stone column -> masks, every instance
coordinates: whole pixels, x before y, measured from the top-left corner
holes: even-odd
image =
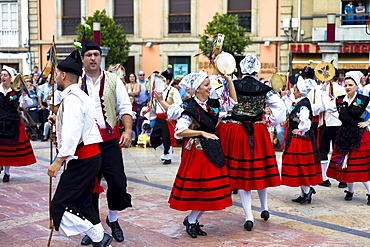
[[[336,59],[333,63],[333,64],[337,69],[338,67],[338,54],[343,44],[341,43],[330,43],[324,42],[326,43],[318,43],[319,46],[322,54],[322,61],[324,62],[328,62],[330,63],[332,58],[334,57]]]
[[[101,69],[104,69],[105,71],[106,67],[105,62],[105,58],[107,55],[110,49],[109,47],[100,47],[102,51],[102,58],[101,65]]]

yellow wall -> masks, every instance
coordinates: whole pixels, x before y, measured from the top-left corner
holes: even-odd
[[[153,71],[157,71],[162,72],[161,70],[160,61],[160,46],[155,44],[150,47],[146,47],[144,43],[142,46],[142,70],[146,72],[147,76],[151,74]]]
[[[87,6],[87,16],[92,16],[96,10],[102,11],[102,10],[106,8],[106,1],[100,0],[89,0]]]
[[[141,24],[142,24],[141,29],[141,37],[144,38],[160,38],[161,36],[161,17],[162,15],[161,4],[160,0],[142,0],[141,3],[141,19],[142,17]]]

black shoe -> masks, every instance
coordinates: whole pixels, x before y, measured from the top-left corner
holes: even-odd
[[[370,205],[370,194],[366,194],[367,198],[368,196],[367,201],[367,205]]]
[[[204,226],[205,225],[200,225],[198,221],[197,220],[195,226],[197,235],[206,236],[207,236],[207,233],[200,229],[202,228],[199,228]]]
[[[48,140],[48,138],[44,139],[45,138],[41,139],[41,142],[47,142]]]
[[[261,218],[265,219],[263,220],[266,221],[269,219],[270,215],[268,211],[266,210],[265,210],[261,212]]]
[[[326,187],[330,187],[331,185],[331,181],[330,183],[329,179],[328,179],[324,181],[323,182],[318,184],[318,185]]]
[[[3,182],[9,182],[10,180],[10,175],[9,175],[5,173],[3,178]]]
[[[163,160],[163,164],[166,165],[171,164],[171,159],[167,160]]]
[[[118,242],[120,242],[124,241],[123,231],[122,230],[119,224],[118,225],[118,220],[117,220],[113,222],[109,222],[108,218],[107,216],[106,221],[107,225],[111,228],[112,232],[112,235],[114,239]]]
[[[351,201],[353,198],[353,196],[354,192],[350,192],[346,190],[344,191],[346,194],[346,195],[344,199],[347,201]]]
[[[233,194],[238,194],[238,189],[232,189],[231,192]]]
[[[93,243],[93,242],[89,236],[87,235],[86,235],[82,238],[81,243],[81,245],[89,245]]]
[[[347,183],[345,182],[339,182],[338,187],[339,188],[347,188]]]
[[[315,192],[314,188],[310,187],[310,189],[308,193],[306,193],[308,194],[304,193],[304,196],[301,202],[299,203],[302,204],[303,204],[307,202],[309,205],[311,202],[312,198],[312,194],[316,194],[316,190]]]
[[[251,231],[253,227],[253,225],[254,225],[252,221],[249,220],[245,222],[244,227],[247,231]]]
[[[303,197],[301,196],[297,197],[299,198],[293,199],[291,200],[294,202],[299,202],[300,203],[303,199]]]
[[[183,220],[183,225],[186,226],[186,231],[191,237],[192,238],[197,238],[197,235],[196,224],[190,224],[188,221],[188,217],[185,217],[184,222]]]
[[[110,246],[110,245],[113,240],[112,236],[108,235],[109,234],[104,233],[104,235],[103,239],[99,242],[98,243],[94,242],[93,243],[93,247],[106,247]]]

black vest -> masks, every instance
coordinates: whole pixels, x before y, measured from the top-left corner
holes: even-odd
[[[4,141],[13,140],[17,140],[18,136],[19,128],[19,123],[20,117],[17,109],[19,104],[19,98],[21,95],[21,91],[18,92],[12,91],[5,95],[0,92],[0,145]],[[11,96],[16,98],[14,99],[10,99]]]
[[[336,103],[339,114],[339,119],[343,122],[339,130],[335,144],[336,144],[336,152],[346,155],[351,149],[357,149],[360,147],[362,136],[364,132],[364,128],[359,128],[358,125],[359,122],[363,122],[366,115],[366,108],[369,103],[370,98],[363,95],[357,94],[355,98],[349,106],[347,102],[343,101],[345,95],[340,96],[336,99]]]

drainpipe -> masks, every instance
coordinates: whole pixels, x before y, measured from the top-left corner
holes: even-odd
[[[298,7],[297,5],[298,11],[298,17],[297,15],[298,21],[298,25],[297,35],[297,39],[298,43],[300,40],[301,24],[301,0],[298,0]]]

